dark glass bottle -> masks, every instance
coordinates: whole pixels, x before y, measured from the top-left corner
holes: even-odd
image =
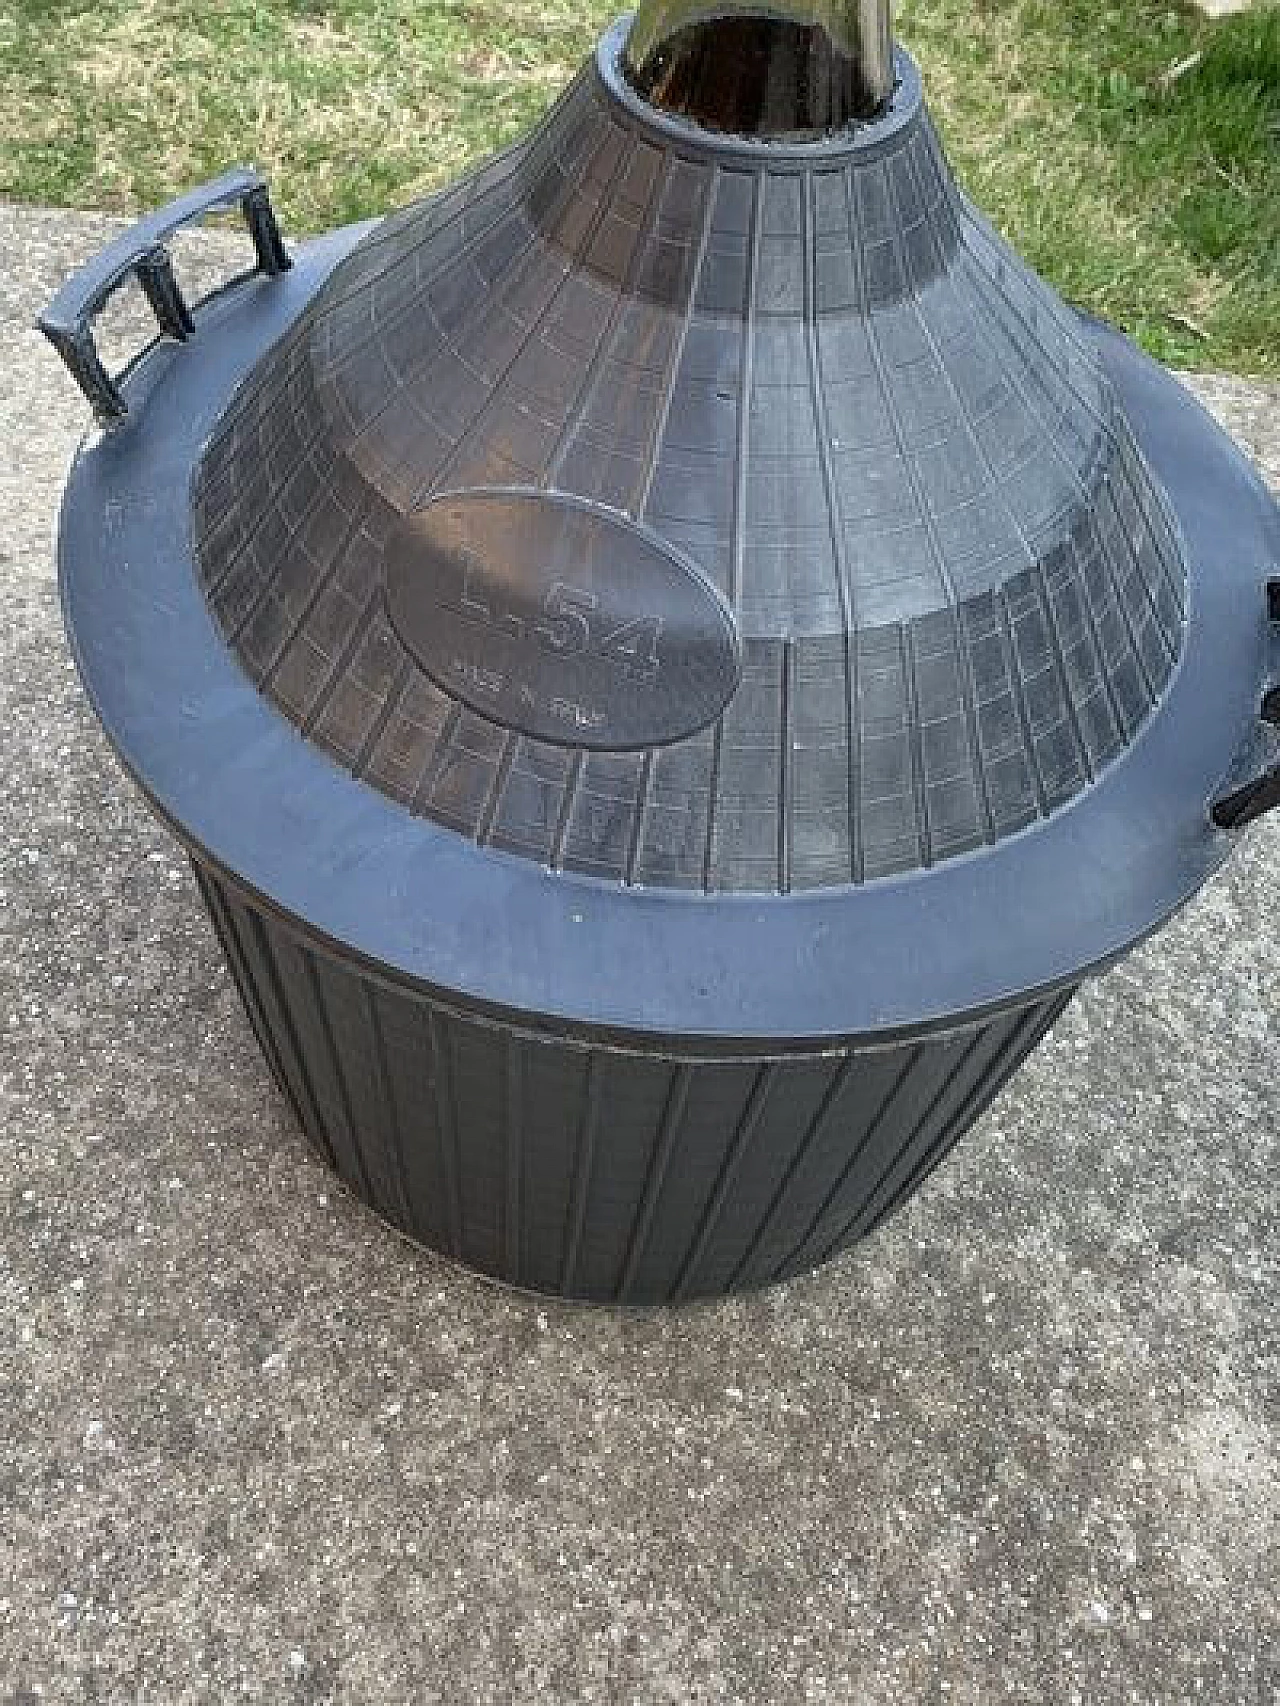
[[[817,138],[872,119],[884,110],[894,91],[890,0],[783,0],[764,13],[757,0],[741,5],[722,0],[712,8],[699,0],[644,0],[638,11],[624,55],[624,70],[634,88],[654,105],[714,130],[759,138]]]

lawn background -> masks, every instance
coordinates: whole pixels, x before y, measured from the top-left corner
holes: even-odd
[[[129,211],[150,207],[242,160],[265,168],[287,227],[312,231],[379,212],[437,185],[532,122],[584,57],[614,7],[554,0],[314,0],[214,0],[203,6],[167,0],[0,0],[0,198]],[[898,36],[922,63],[929,98],[962,183],[1019,249],[1074,302],[1120,323],[1157,356],[1180,365],[1280,375],[1280,0],[1211,25],[1189,6],[1140,0],[904,0],[897,13]]]

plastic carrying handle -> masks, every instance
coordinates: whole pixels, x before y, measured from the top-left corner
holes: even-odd
[[[291,266],[270,202],[265,180],[252,168],[236,168],[144,217],[94,257],[64,284],[36,324],[57,350],[89,402],[99,423],[108,427],[122,421],[129,412],[118,385],[99,358],[91,322],[112,294],[131,277],[136,277],[163,334],[184,342],[196,331],[192,313],[178,285],[166,241],[180,228],[212,211],[239,205],[254,246],[258,272],[274,278]]]
[[[1218,828],[1230,829],[1241,828],[1280,806],[1280,763],[1275,763],[1249,782],[1214,801],[1210,809],[1211,819]],[[1259,715],[1263,722],[1280,728],[1280,686],[1272,686],[1263,695]],[[1268,617],[1280,639],[1280,577],[1269,579],[1266,589]]]

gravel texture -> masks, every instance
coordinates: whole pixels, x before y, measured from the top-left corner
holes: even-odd
[[[61,638],[50,546],[57,495],[86,409],[29,322],[59,280],[113,229],[98,218],[0,209],[0,582],[5,600],[0,678],[0,1117],[0,1701],[543,1702],[1209,1702],[1261,1706],[1280,1696],[1276,1153],[1280,1127],[1280,821],[1257,827],[1227,870],[1167,932],[1087,993],[915,1204],[869,1244],[814,1277],[749,1300],[647,1317],[563,1309],[492,1290],[389,1234],[309,1157],[256,1052],[180,856],[115,768],[78,689]],[[1280,389],[1206,378],[1194,387],[1280,482]]]

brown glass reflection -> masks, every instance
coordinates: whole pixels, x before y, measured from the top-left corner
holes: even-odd
[[[651,0],[638,11],[623,57],[628,80],[651,104],[715,130],[759,138],[814,138],[872,119],[882,112],[894,90],[889,0],[787,0],[763,13],[756,2],[739,7],[730,0],[712,10],[692,0]]]

